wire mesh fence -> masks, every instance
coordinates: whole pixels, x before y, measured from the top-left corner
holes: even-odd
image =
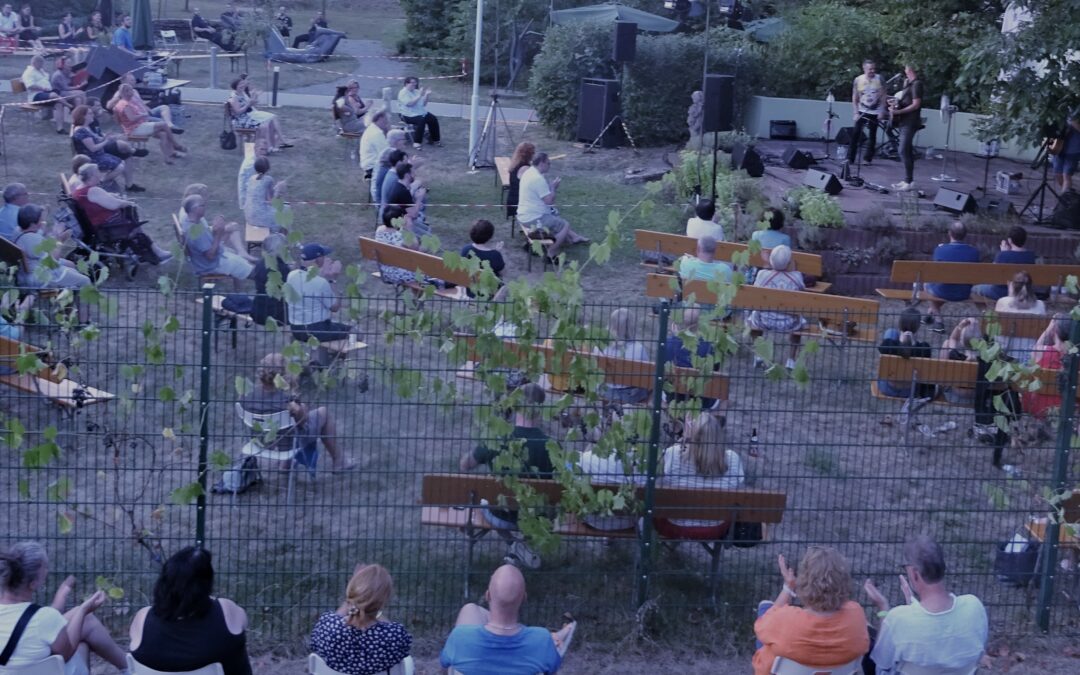
[[[945,546],[952,589],[981,597],[997,634],[1077,631],[1076,532],[1054,526],[1062,495],[1078,481],[1071,458],[1076,356],[1065,356],[1063,371],[1031,384],[1032,373],[1017,375],[1021,414],[992,368],[962,369],[961,355],[978,362],[979,345],[941,346],[951,336],[921,335],[934,362],[881,353],[880,340],[899,315],[845,317],[861,329],[823,331],[810,320],[797,346],[787,332],[750,333],[749,310],[688,312],[666,303],[562,303],[541,291],[528,304],[353,296],[342,311],[352,337],[321,345],[297,342],[286,325],[257,325],[215,303],[213,290],[167,293],[131,289],[85,298],[93,323],[82,326],[60,298],[39,297],[18,338],[0,356],[3,427],[2,503],[9,513],[9,538],[46,540],[58,580],[68,573],[125,593],[112,620],[121,625],[147,601],[162,560],[186,544],[203,543],[215,556],[217,592],[246,607],[255,645],[299,645],[320,612],[336,607],[357,562],[380,562],[395,575],[394,615],[415,631],[444,631],[462,602],[480,597],[490,572],[509,556],[528,568],[527,621],[553,624],[564,610],[596,626],[624,621],[644,603],[664,611],[699,610],[749,636],[755,604],[780,589],[776,556],[797,559],[808,545],[834,545],[850,559],[855,580],[872,578],[898,603],[896,580],[903,542],[914,533],[929,533]],[[484,459],[503,475],[555,476],[533,492],[500,477],[501,494],[519,501],[520,528],[538,561],[526,560],[515,532],[489,531],[491,521],[462,474],[485,476]],[[731,527],[710,539],[744,537],[754,546],[720,545],[715,558],[697,541],[676,542],[682,520],[696,520],[721,502],[753,525],[752,502],[765,528]],[[550,470],[536,464],[527,444],[506,442],[515,427],[534,427],[546,437]],[[464,486],[460,498],[439,500],[433,475]],[[702,486],[724,490],[724,499],[677,501]],[[694,447],[727,450],[720,463],[695,455]],[[1047,544],[1001,548],[1018,534]],[[1024,585],[1002,583],[1003,562]],[[523,383],[537,384],[544,401],[529,398]],[[607,530],[619,514],[629,529]]]

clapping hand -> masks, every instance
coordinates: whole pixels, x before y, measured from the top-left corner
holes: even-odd
[[[888,601],[875,585],[871,579],[867,579],[865,582],[863,587],[865,592],[873,605],[881,611],[887,611],[889,607]]]
[[[907,604],[911,604],[914,596],[908,580],[905,575],[899,575],[900,586],[906,602]]]
[[[66,605],[67,599],[70,594],[74,589],[75,583],[75,577],[69,575],[59,586],[54,596],[52,607],[62,612]]]
[[[784,584],[789,588],[794,589],[796,582],[796,574],[787,564],[783,555],[782,554],[778,556],[778,564],[780,572],[784,580]]]

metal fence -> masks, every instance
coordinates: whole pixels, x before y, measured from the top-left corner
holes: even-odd
[[[547,364],[522,354],[467,370],[477,344],[491,337],[514,336],[525,345],[563,340],[583,354],[612,344],[608,324],[618,308],[663,382],[668,338],[687,328],[683,310],[664,303],[613,305],[585,302],[568,314],[547,295],[517,307],[427,298],[420,307],[409,298],[353,298],[344,310],[364,348],[308,368],[326,355],[295,341],[287,329],[228,322],[214,311],[209,287],[199,292],[114,290],[87,299],[93,324],[84,327],[42,298],[21,339],[48,351],[35,358],[0,357],[4,369],[2,499],[9,516],[9,538],[46,540],[53,562],[52,584],[72,572],[80,582],[124,589],[111,620],[119,629],[148,598],[161,561],[181,546],[202,542],[215,556],[218,592],[247,608],[254,645],[298,648],[319,613],[337,606],[356,562],[380,562],[394,574],[396,592],[390,612],[417,633],[447,631],[461,602],[480,597],[487,577],[506,555],[506,545],[497,535],[478,542],[466,581],[466,540],[458,529],[421,524],[420,486],[424,474],[458,471],[460,457],[479,443],[497,444],[505,377],[535,379]],[[562,611],[621,636],[644,604],[661,615],[691,611],[744,637],[750,635],[755,604],[779,591],[778,553],[796,561],[809,544],[834,545],[851,560],[856,581],[872,578],[897,603],[896,575],[903,542],[914,533],[930,533],[944,545],[954,591],[974,593],[987,605],[994,633],[1075,632],[1078,620],[1076,555],[1075,536],[1050,522],[1034,582],[1020,588],[1000,582],[994,568],[998,548],[1036,518],[1051,516],[1050,496],[1077,484],[1075,462],[1070,462],[1077,356],[1066,357],[1062,415],[1018,425],[1003,459],[1010,471],[991,466],[992,448],[969,435],[974,420],[971,404],[930,403],[909,417],[902,400],[873,397],[879,359],[877,340],[804,337],[794,373],[786,371],[787,336],[767,333],[755,343],[739,318],[727,325],[703,318],[701,333],[720,344],[719,372],[728,379],[728,400],[721,408],[726,447],[740,454],[747,488],[786,493],[783,518],[756,547],[724,550],[714,596],[710,591],[708,554],[689,542],[672,551],[658,544],[648,519],[637,537],[567,536],[543,552],[541,568],[525,572],[530,590],[526,620],[555,626]],[[326,408],[341,454],[358,467],[336,473],[324,445],[315,471],[288,474],[263,461],[260,484],[239,495],[211,491],[254,434],[237,416],[236,400],[256,386],[260,358],[283,352],[307,410]],[[666,447],[677,444],[678,416],[667,413],[664,396],[649,396],[628,419],[636,425],[616,443],[635,461],[647,503]],[[116,396],[64,411],[49,402],[48,392],[11,386],[12,371],[25,375],[44,363],[49,372]],[[545,428],[567,453],[589,449],[577,423],[559,423],[590,402],[552,393],[545,403]],[[861,324],[882,331],[897,324],[897,315],[884,313]],[[941,336],[924,335],[938,355]],[[769,357],[766,369],[755,364],[755,355]],[[574,377],[599,379],[585,367]]]

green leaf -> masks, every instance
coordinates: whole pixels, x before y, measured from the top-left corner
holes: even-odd
[[[170,498],[173,503],[181,506],[189,504],[205,494],[201,484],[196,481],[187,485],[175,489],[170,493]]]
[[[242,397],[253,391],[253,384],[250,380],[243,376],[237,375],[234,380],[234,388],[237,396]]]
[[[71,481],[66,477],[61,477],[47,485],[46,495],[47,499],[55,502],[64,501],[70,493],[71,489]]]
[[[159,388],[157,396],[158,400],[162,402],[173,402],[176,398],[175,391],[171,387],[163,386]]]
[[[229,455],[221,451],[214,451],[209,455],[208,460],[211,468],[220,471],[229,469],[232,463]]]
[[[22,446],[26,429],[19,419],[11,418],[7,420],[3,438],[5,445],[9,448],[14,450]]]
[[[170,334],[177,332],[180,328],[180,324],[176,316],[170,315],[166,320],[162,328],[165,333]]]
[[[60,535],[68,535],[73,531],[74,521],[72,515],[66,511],[59,511],[57,514],[57,522]]]
[[[30,490],[29,481],[26,479],[19,479],[17,483],[17,487],[19,496],[24,499],[30,499]]]

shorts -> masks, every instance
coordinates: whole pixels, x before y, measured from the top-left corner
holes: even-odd
[[[1071,175],[1075,173],[1080,159],[1080,154],[1061,154],[1052,156],[1052,166],[1054,174],[1063,175]]]
[[[556,235],[565,228],[569,227],[569,223],[564,219],[551,213],[546,213],[534,221],[521,223],[529,232],[531,238],[543,238]]]
[[[34,94],[32,101],[35,102],[45,101],[51,98],[53,92],[38,92]]]
[[[222,250],[217,264],[212,271],[213,273],[226,275],[239,280],[244,280],[249,278],[254,269],[253,265],[240,255],[228,250]]]
[[[141,123],[129,133],[126,135],[130,138],[132,136],[150,136],[154,134],[155,130],[155,123],[152,121],[147,121],[142,123]]]

